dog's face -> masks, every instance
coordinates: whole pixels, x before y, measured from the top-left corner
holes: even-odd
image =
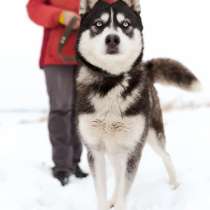
[[[136,61],[141,57],[143,49],[142,24],[141,19],[139,14],[137,14],[122,1],[118,1],[112,4],[109,4],[103,1],[98,1],[94,7],[84,16],[81,23],[80,32],[78,37],[77,50],[79,56],[88,63],[109,73],[114,75],[118,75],[125,72],[129,71]]]

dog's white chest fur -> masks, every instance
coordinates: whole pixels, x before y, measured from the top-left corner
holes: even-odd
[[[140,141],[140,137],[144,129],[145,119],[143,115],[131,116],[123,116],[122,114],[130,105],[133,100],[132,99],[138,94],[138,90],[134,90],[126,99],[122,98],[121,93],[123,90],[123,86],[119,85],[114,88],[104,97],[98,95],[94,95],[90,100],[95,109],[95,112],[91,114],[83,114],[79,116],[79,128],[84,142],[88,145],[96,149],[103,149],[106,151],[111,153],[116,152],[123,150],[132,151],[136,145]],[[123,84],[126,85],[126,79]]]

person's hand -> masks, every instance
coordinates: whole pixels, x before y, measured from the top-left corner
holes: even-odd
[[[66,10],[62,12],[59,18],[59,23],[60,23],[66,26],[69,24],[73,17],[77,17],[77,21],[73,28],[74,29],[78,29],[80,25],[80,20],[81,20],[80,16],[76,13],[71,11],[66,11]]]

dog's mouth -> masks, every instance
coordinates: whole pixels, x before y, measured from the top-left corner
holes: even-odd
[[[111,47],[107,47],[106,54],[111,54],[112,55],[119,54],[119,48],[115,46]]]

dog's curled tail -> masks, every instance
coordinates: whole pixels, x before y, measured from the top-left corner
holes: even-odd
[[[157,82],[163,84],[169,84],[174,85],[186,90],[191,91],[200,91],[201,89],[201,85],[199,81],[195,76],[194,74],[189,71],[186,67],[177,61],[171,59],[157,58],[158,59],[153,59],[148,61],[144,63],[145,69],[149,72],[149,76],[153,83]]]

